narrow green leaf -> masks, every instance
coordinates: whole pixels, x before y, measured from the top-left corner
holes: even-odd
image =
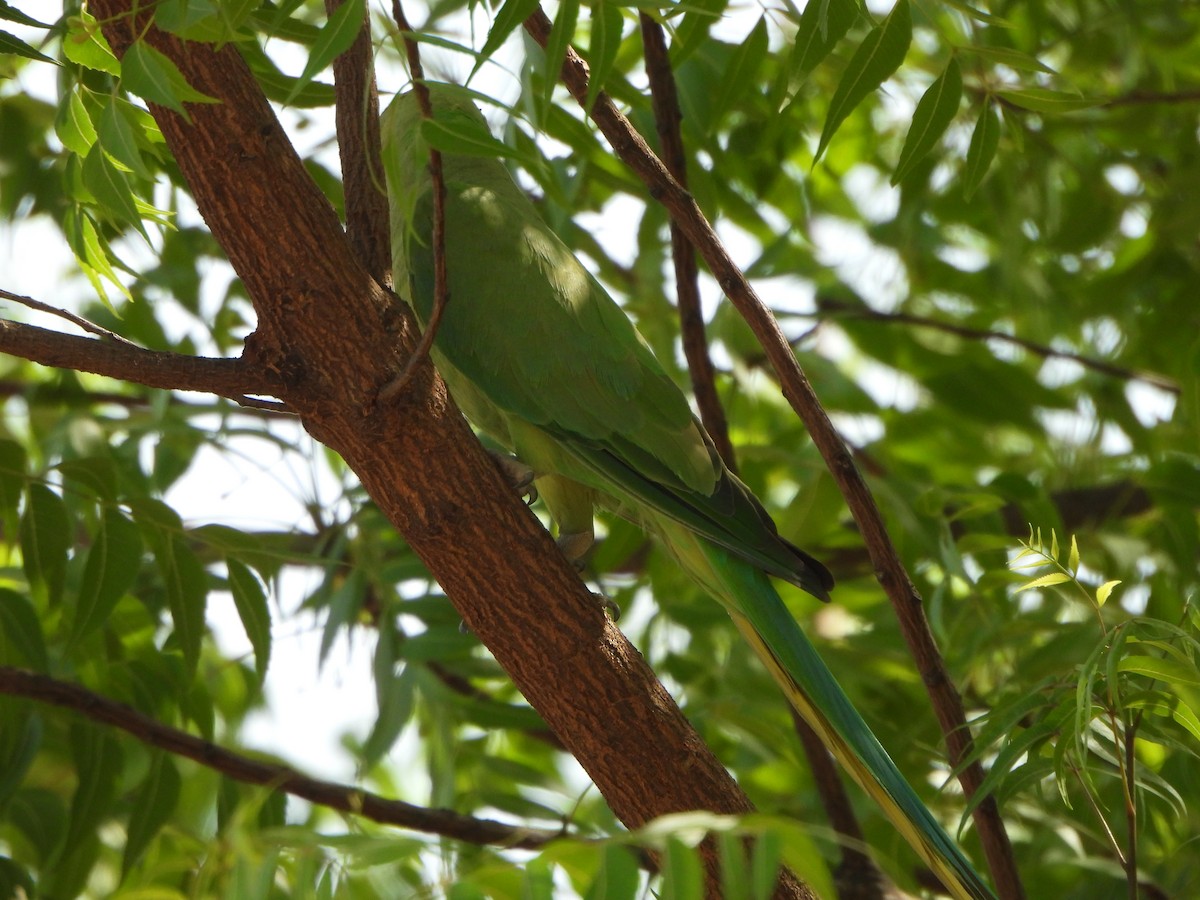
[[[989,95],[984,102],[970,142],[963,177],[965,199],[969,200],[981,184],[990,167],[998,146],[1000,129],[1000,122],[992,108],[993,101]]]
[[[1059,114],[1089,108],[1102,104],[1105,100],[1093,98],[1086,98],[1077,94],[1034,87],[998,90],[997,94],[1013,105],[1031,111],[1052,114]]]
[[[721,897],[725,900],[744,900],[752,896],[750,889],[749,867],[746,855],[747,845],[743,836],[733,831],[721,831],[715,837],[719,852],[721,884]]]
[[[33,605],[28,598],[8,588],[0,588],[0,630],[7,639],[7,648],[4,642],[0,642],[0,660],[5,664],[25,666],[40,671],[48,670],[49,665],[45,642],[40,621]]]
[[[589,116],[596,98],[605,85],[615,63],[621,40],[624,20],[620,6],[610,0],[596,0],[591,6],[592,13],[591,32],[588,60],[591,70],[585,107],[585,111]]]
[[[825,58],[848,31],[859,12],[858,5],[852,0],[809,0],[801,15],[789,60],[790,80],[793,89]]]
[[[126,177],[108,159],[102,146],[97,143],[88,153],[84,161],[82,172],[84,184],[96,199],[99,209],[113,223],[133,225],[143,236],[148,238],[132,190]]]
[[[271,650],[271,620],[265,589],[247,566],[234,558],[227,558],[226,562],[229,578],[230,589],[241,621],[255,653],[256,671],[261,685],[267,671]]]
[[[567,50],[575,34],[580,6],[579,0],[563,0],[559,5],[551,31],[545,48],[544,99],[548,103],[557,84]]]
[[[48,62],[58,65],[57,60],[47,56],[7,31],[0,30],[0,54],[9,54],[44,62]]]
[[[888,17],[868,34],[854,54],[840,80],[830,104],[814,159],[814,166],[841,124],[857,106],[901,65],[911,42],[912,32],[911,13],[908,0],[898,0]]]
[[[78,782],[71,804],[68,826],[64,846],[68,852],[88,838],[94,835],[100,823],[111,814],[121,767],[121,752],[116,740],[97,727],[83,724],[73,724],[70,729],[70,746],[77,773]]]
[[[956,51],[981,57],[987,61],[1007,66],[1017,70],[1041,72],[1048,74],[1056,74],[1054,70],[1043,63],[1035,57],[1029,54],[1009,48],[980,46],[971,44],[954,47]]]
[[[1027,590],[1059,584],[1070,580],[1070,577],[1064,573],[1058,572],[1054,572],[1037,578],[1019,587],[1014,593],[1018,593]]]
[[[169,819],[176,807],[180,794],[181,778],[170,756],[164,752],[156,752],[153,757],[150,770],[138,790],[127,827],[127,837],[122,863],[122,874],[127,873],[140,857],[150,842]]]
[[[6,523],[12,525],[13,529],[10,534],[16,531],[16,514],[24,491],[27,456],[23,447],[13,440],[0,440],[0,515]]]
[[[753,83],[755,74],[768,55],[768,34],[765,14],[758,21],[750,33],[735,50],[723,74],[720,91],[713,107],[714,118],[729,110]]]
[[[162,542],[155,550],[156,560],[164,580],[174,628],[174,635],[183,654],[185,667],[191,675],[196,671],[205,624],[205,611],[207,596],[207,578],[204,568],[182,538],[176,536]]]
[[[121,62],[122,85],[131,92],[137,94],[146,100],[174,110],[190,122],[190,118],[183,104],[187,102],[196,103],[218,103],[217,99],[202,93],[191,86],[172,60],[143,41],[137,41],[128,48]]]
[[[26,494],[26,504],[22,515],[19,535],[24,569],[35,598],[41,603],[57,604],[61,597],[71,536],[68,517],[62,499],[43,484],[29,484]]]
[[[1051,543],[1050,556],[1055,562],[1059,562],[1060,550],[1056,530],[1052,529],[1051,532]]]
[[[99,142],[109,156],[119,162],[140,178],[151,180],[153,176],[143,160],[132,124],[121,111],[118,105],[121,101],[113,96],[102,112],[98,132]]]
[[[999,27],[1011,27],[1009,22],[1001,17],[980,10],[960,0],[943,0],[947,5],[964,13],[970,17],[980,20]]]
[[[942,136],[957,113],[962,93],[961,71],[955,58],[951,58],[945,70],[923,95],[918,103],[895,171],[891,180],[891,185],[896,185],[914,169]]]
[[[315,41],[304,68],[284,103],[288,106],[292,98],[311,82],[317,73],[329,66],[335,58],[349,48],[362,29],[366,10],[365,0],[345,0],[331,15]]]
[[[637,863],[632,853],[626,848],[614,843],[608,843],[603,848],[603,854],[596,874],[585,894],[585,900],[633,900],[638,894],[639,871]]]
[[[1185,664],[1176,660],[1144,655],[1131,655],[1121,659],[1117,665],[1118,671],[1143,675],[1172,684],[1200,686],[1200,671],[1194,666]]]
[[[1076,536],[1072,533],[1068,562],[1068,569],[1073,572],[1078,572],[1080,560],[1079,550],[1077,544]]]
[[[139,570],[142,551],[142,541],[138,528],[116,509],[105,509],[94,542],[88,552],[72,624],[70,642],[76,644],[106,621],[119,600],[132,584]]]
[[[421,136],[431,147],[448,154],[496,158],[502,158],[513,152],[507,145],[493,137],[485,127],[474,122],[465,122],[457,119],[452,122],[446,122],[436,118],[423,120],[421,124]]]
[[[778,882],[779,872],[783,855],[783,843],[780,835],[775,829],[766,829],[755,842],[752,854],[751,896],[758,900],[765,900],[773,895],[775,886]]]
[[[11,701],[6,698],[6,702],[0,706],[0,807],[6,814],[11,812],[6,808],[9,800],[17,791],[37,757],[42,745],[44,730],[40,716],[33,712],[31,705]],[[5,819],[12,820],[7,814]]]
[[[703,873],[697,848],[686,845],[675,837],[668,837],[663,862],[663,876],[662,897],[666,900],[692,900],[703,895]]]
[[[14,22],[31,27],[49,29],[52,25],[37,20],[29,16],[19,9],[15,8],[5,0],[0,0],[0,19]]]
[[[82,88],[76,86],[69,94],[66,101],[59,107],[55,120],[55,133],[66,149],[82,157],[86,156],[96,141],[97,133],[81,95]]]
[[[374,676],[378,708],[378,714],[371,731],[362,747],[362,759],[367,766],[372,765],[388,752],[411,717],[416,700],[416,667],[406,666],[397,674],[395,670],[397,658],[397,637],[393,628],[381,626],[373,663]]]
[[[497,14],[472,71],[472,76],[495,53],[509,36],[531,15],[538,5],[538,0],[505,0]],[[557,82],[556,72],[552,81]]]

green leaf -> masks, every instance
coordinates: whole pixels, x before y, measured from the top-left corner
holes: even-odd
[[[1143,655],[1132,655],[1121,658],[1117,667],[1121,672],[1138,674],[1163,681],[1169,684],[1200,686],[1200,671],[1193,665],[1188,665],[1177,660]]]
[[[206,572],[184,539],[184,529],[179,515],[164,502],[148,499],[139,499],[129,503],[144,538],[152,551],[163,581],[175,629],[174,636],[182,652],[189,677],[194,674],[204,633],[205,611],[208,589]]]
[[[783,854],[782,839],[779,833],[773,829],[767,829],[755,840],[752,857],[751,895],[758,900],[765,900],[773,895],[774,888],[777,883]]]
[[[973,44],[966,44],[961,46],[955,46],[956,51],[981,57],[985,60],[1019,70],[1039,72],[1049,74],[1056,74],[1054,70],[1044,64],[1034,56],[1009,48],[980,46]]]
[[[24,569],[35,598],[39,603],[56,605],[61,598],[71,534],[65,506],[58,495],[42,484],[31,483],[26,493],[26,504],[22,515],[19,535]]]
[[[4,523],[12,526],[15,533],[16,517],[26,481],[25,476],[27,461],[27,455],[23,447],[14,440],[0,440],[0,518]]]
[[[923,95],[918,103],[895,171],[891,180],[891,185],[896,185],[914,169],[942,136],[957,113],[962,93],[961,71],[956,59],[951,58],[945,70]]]
[[[1000,122],[992,107],[993,101],[990,96],[985,99],[969,145],[963,177],[964,195],[967,200],[971,198],[982,182],[990,167],[998,146],[1000,130]]]
[[[858,105],[898,68],[903,61],[911,42],[912,32],[911,14],[908,0],[898,0],[888,17],[868,34],[851,59],[838,84],[828,110],[813,165],[818,161],[841,124]]]
[[[96,199],[99,208],[113,223],[133,225],[144,237],[148,237],[131,188],[127,179],[107,158],[101,145],[95,144],[85,158],[82,171],[84,184]]]
[[[96,141],[97,133],[81,95],[82,87],[76,86],[69,94],[65,103],[60,105],[55,121],[55,134],[68,150],[82,157],[86,156]]]
[[[58,65],[57,60],[47,56],[7,31],[0,30],[0,54],[9,54],[44,62],[48,62]]]
[[[847,32],[859,13],[859,9],[854,0],[809,0],[801,15],[789,60],[790,82],[794,88],[826,57]]]
[[[52,25],[37,20],[29,16],[19,9],[15,8],[5,0],[0,0],[0,19],[14,22],[31,27],[49,29]]]
[[[1120,580],[1111,580],[1098,587],[1095,593],[1097,605],[1101,607],[1106,603],[1113,589],[1118,585],[1122,583]]]
[[[121,768],[121,751],[116,741],[99,728],[85,724],[73,724],[70,728],[70,746],[77,774],[77,786],[72,800],[64,848],[69,852],[77,845],[95,834],[100,823],[113,813],[112,805],[116,795],[117,781]]]
[[[119,600],[133,583],[140,567],[143,545],[137,526],[117,510],[110,508],[104,510],[94,542],[88,553],[72,623],[70,642],[74,645],[105,623]]]
[[[365,0],[345,0],[329,17],[328,21],[317,36],[304,69],[285,100],[283,105],[289,105],[293,97],[297,96],[313,79],[317,73],[325,69],[338,56],[351,46],[362,29],[365,16]]]
[[[1064,113],[1084,109],[1103,104],[1104,99],[1088,98],[1076,94],[1034,87],[1006,89],[997,91],[998,96],[1015,106],[1031,111],[1052,114]]]
[[[137,792],[127,827],[126,844],[122,861],[122,873],[126,875],[175,810],[180,796],[181,778],[169,754],[159,751],[153,755],[150,770]]]
[[[28,598],[8,588],[0,587],[0,630],[7,639],[7,646],[0,641],[0,662],[12,665],[23,665],[39,671],[45,671],[50,668],[41,623],[34,607]]]
[[[750,33],[735,50],[722,76],[721,90],[714,104],[712,114],[714,118],[729,110],[747,90],[753,86],[755,75],[768,55],[768,32],[765,14],[758,21]]]
[[[121,100],[112,96],[102,113],[98,130],[99,142],[109,156],[123,165],[140,178],[151,180],[153,176],[143,160],[133,127],[119,107]]]
[[[121,74],[121,65],[112,51],[102,33],[99,25],[94,18],[85,11],[79,16],[68,17],[68,30],[62,41],[63,54],[71,61],[82,66],[116,76]]]
[[[219,103],[218,99],[202,93],[191,86],[172,60],[143,41],[137,41],[128,48],[121,62],[122,86],[148,101],[168,108],[178,113],[190,122],[190,117],[183,104],[187,102],[196,103]]]
[[[1040,577],[1018,587],[1014,593],[1018,593],[1026,590],[1049,586],[1069,581],[1071,577],[1061,572],[1055,572]]]
[[[538,0],[505,0],[498,12],[472,70],[472,77],[485,62],[491,58],[504,42],[533,12],[538,6]],[[557,72],[555,74],[550,83],[557,83]]]
[[[31,704],[17,702],[7,698],[0,705],[0,776],[0,811],[7,813],[6,807],[9,800],[17,791],[35,761],[42,746],[44,730],[40,716],[35,713]]]
[[[638,896],[639,872],[637,862],[629,850],[615,843],[608,843],[603,848],[603,854],[596,874],[585,894],[586,900],[631,900]]]
[[[608,78],[614,67],[621,40],[624,21],[620,6],[610,0],[597,0],[591,5],[592,17],[591,26],[592,30],[588,56],[591,72],[585,106],[585,112],[590,115],[594,103],[600,91],[604,89]]]
[[[241,621],[255,653],[256,669],[260,685],[265,677],[268,667],[271,649],[271,620],[265,589],[247,566],[234,558],[226,558],[230,589]]]
[[[373,662],[373,668],[378,708],[378,715],[361,751],[364,764],[371,766],[388,752],[411,717],[415,705],[416,667],[406,666],[397,674],[395,670],[397,659],[397,638],[394,628],[381,624]]]
[[[703,896],[704,877],[697,848],[689,846],[673,836],[666,840],[666,851],[663,858],[663,882],[661,896],[666,900],[691,900]]]
[[[580,6],[579,0],[563,0],[558,6],[553,25],[546,45],[544,58],[545,66],[543,77],[544,83],[543,99],[549,103],[555,87],[558,83],[560,74],[567,50],[575,34]]]

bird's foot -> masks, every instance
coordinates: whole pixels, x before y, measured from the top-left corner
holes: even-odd
[[[534,483],[536,475],[533,469],[514,456],[500,452],[488,450],[491,457],[510,486],[531,505],[538,499],[538,492]]]

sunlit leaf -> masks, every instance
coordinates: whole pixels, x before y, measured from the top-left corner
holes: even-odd
[[[953,57],[944,71],[923,95],[918,103],[895,170],[890,181],[893,185],[898,184],[925,156],[942,136],[957,113],[962,93],[961,73],[957,62]]]
[[[908,0],[899,0],[881,25],[873,29],[861,43],[845,69],[832,98],[813,163],[819,160],[832,137],[845,119],[864,99],[884,82],[902,63],[909,47],[912,35],[911,15]]]

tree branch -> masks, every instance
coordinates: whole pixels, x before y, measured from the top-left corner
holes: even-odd
[[[823,314],[832,314],[832,318],[842,317],[896,324],[908,324],[935,330],[974,340],[996,340],[1024,349],[1044,359],[1052,358],[1069,360],[1089,369],[1126,381],[1137,380],[1178,396],[1182,390],[1176,381],[1162,374],[1131,369],[1069,351],[1064,351],[1017,336],[998,331],[976,328],[906,313],[886,313],[863,306],[853,306],[842,301],[817,297],[818,310]]]
[[[92,721],[117,728],[145,744],[191,760],[239,782],[269,787],[343,813],[360,816],[377,822],[472,843],[533,850],[565,835],[564,831],[518,827],[464,815],[451,810],[427,808],[383,797],[359,788],[305,776],[289,766],[254,759],[166,725],[127,706],[77,686],[36,672],[0,665],[0,693],[76,711]]]
[[[783,394],[803,422],[845,498],[871,556],[876,576],[893,606],[914,662],[927,690],[947,744],[949,758],[968,797],[983,783],[983,768],[976,762],[962,764],[972,753],[972,740],[961,698],[949,675],[926,618],[920,597],[896,551],[879,510],[853,460],[800,367],[782,330],[723,246],[695,199],[676,181],[604,91],[599,92],[591,109],[587,109],[589,71],[586,63],[569,47],[560,73],[564,83],[606,137],[617,156],[641,178],[652,198],[662,203],[698,251],[722,289],[751,328],[778,375]],[[1020,900],[1024,895],[1009,840],[993,797],[986,797],[976,806],[973,815],[997,890],[1002,900]],[[542,47],[546,45],[553,25],[540,7],[524,21],[524,27]]]
[[[160,389],[212,393],[250,406],[280,410],[282,405],[250,398],[247,394],[279,394],[283,385],[267,371],[239,359],[197,357],[140,348],[126,341],[119,342],[68,335],[29,324],[0,319],[0,352],[48,366],[92,373]]]

